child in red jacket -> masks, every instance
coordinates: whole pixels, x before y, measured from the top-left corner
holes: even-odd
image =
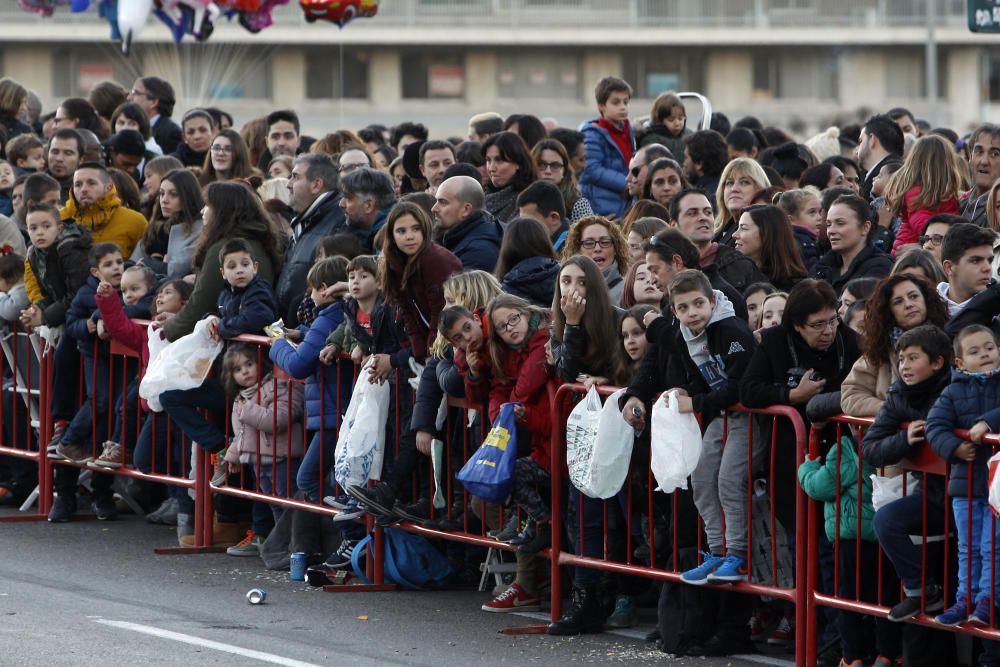
[[[894,256],[903,245],[918,243],[931,216],[944,213],[959,214],[958,198],[962,183],[962,177],[954,147],[941,136],[929,135],[917,140],[908,154],[901,169],[893,174],[886,187],[885,198],[894,215],[900,217],[902,221],[892,248]]]
[[[504,403],[516,403],[515,412],[518,422],[517,437],[519,453],[526,452],[525,441],[530,445],[530,455],[517,457],[511,498],[530,518],[524,531],[509,540],[523,552],[533,554],[549,546],[551,538],[550,510],[540,489],[550,484],[550,442],[551,426],[547,390],[552,368],[546,363],[545,346],[548,340],[549,313],[514,295],[501,294],[493,299],[487,307],[486,316],[489,329],[488,346],[492,365],[488,405],[490,419],[495,421]]]

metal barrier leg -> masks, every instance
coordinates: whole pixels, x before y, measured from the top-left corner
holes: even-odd
[[[158,547],[154,549],[154,553],[161,555],[188,555],[208,553],[223,553],[227,547],[213,545],[214,526],[213,521],[214,511],[211,490],[209,483],[212,473],[212,467],[210,456],[192,442],[192,447],[197,448],[195,487],[195,525],[194,529],[195,541],[195,546]]]

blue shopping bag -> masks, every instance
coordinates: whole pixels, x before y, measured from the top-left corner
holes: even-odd
[[[515,403],[507,403],[502,405],[500,412],[484,442],[457,474],[456,477],[472,495],[492,503],[504,503],[509,496],[513,483],[515,463],[517,455]]]

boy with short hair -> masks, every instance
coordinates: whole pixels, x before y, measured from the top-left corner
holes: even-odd
[[[219,316],[214,316],[208,331],[216,338],[232,338],[242,334],[263,334],[263,328],[277,319],[277,300],[272,288],[258,273],[258,263],[248,242],[243,239],[232,239],[222,246],[219,254],[222,275],[227,285],[219,294],[217,305]]]
[[[969,223],[957,223],[952,225],[943,240],[941,248],[941,262],[948,280],[938,285],[938,292],[947,303],[950,317],[954,317],[959,314],[973,297],[986,289],[993,279],[992,263],[994,254],[993,249],[996,233]]]
[[[600,117],[584,124],[580,129],[583,134],[587,153],[587,162],[580,179],[580,191],[590,202],[595,214],[622,217],[627,199],[626,180],[629,164],[635,151],[635,137],[629,121],[629,104],[632,92],[628,83],[618,77],[608,76],[598,82],[595,89],[595,95]]]
[[[30,269],[35,277],[41,296],[21,313],[21,321],[24,326],[37,327],[43,325],[54,327],[64,323],[67,311],[76,293],[87,281],[90,275],[89,270],[88,252],[92,242],[89,230],[84,229],[71,220],[61,221],[59,209],[49,204],[37,204],[31,207],[27,215],[27,229],[31,245],[25,261],[25,274]]]
[[[951,465],[948,487],[958,541],[958,586],[954,605],[935,618],[939,624],[952,626],[967,622],[978,625],[990,625],[991,600],[996,600],[995,590],[991,593],[992,571],[1000,572],[1000,559],[994,558],[993,568],[990,563],[994,533],[986,526],[994,525],[988,499],[987,464],[992,448],[982,442],[983,435],[1000,432],[1000,354],[993,331],[981,325],[970,325],[961,330],[954,340],[956,370],[952,374],[951,384],[944,389],[928,414],[925,434],[934,450]],[[969,429],[968,440],[955,435],[954,429]],[[994,529],[998,538],[1000,531]]]
[[[926,441],[925,431],[927,415],[933,403],[950,381],[953,356],[951,341],[945,332],[933,325],[921,325],[903,333],[896,345],[899,379],[891,384],[873,425],[865,433],[861,444],[863,461],[878,468],[898,464]],[[943,607],[942,590],[929,572],[924,583],[922,579],[921,548],[910,540],[910,534],[938,535],[944,532],[943,518],[946,507],[943,479],[936,475],[927,475],[922,488],[879,509],[874,516],[874,527],[878,540],[902,581],[905,598],[890,611],[888,619],[899,623],[921,613],[922,598],[925,613],[940,611]],[[927,505],[927,526],[922,525],[922,509],[925,496]]]
[[[15,137],[8,142],[5,147],[7,157],[18,175],[40,172],[45,170],[44,146],[40,139],[33,133],[24,133]]]
[[[747,486],[751,472],[747,468],[751,423],[745,412],[724,412],[738,401],[738,384],[754,352],[756,342],[745,318],[737,317],[730,301],[720,292],[713,289],[707,277],[697,269],[678,272],[669,285],[671,308],[678,321],[677,342],[671,364],[681,364],[674,377],[686,378],[676,397],[680,412],[699,412],[705,425],[701,457],[691,476],[694,502],[704,523],[709,542],[702,565],[682,573],[683,582],[700,586],[708,582],[738,582],[747,580]],[[754,460],[758,460],[763,450],[763,437],[754,440]]]

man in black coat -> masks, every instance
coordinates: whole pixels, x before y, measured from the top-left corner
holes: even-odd
[[[171,84],[166,80],[153,76],[137,78],[127,97],[129,101],[139,105],[144,109],[149,117],[153,138],[160,147],[164,155],[169,155],[175,152],[182,139],[182,132],[180,126],[174,122],[171,118],[175,103],[175,95]]]
[[[485,195],[482,186],[473,178],[466,176],[455,176],[442,182],[437,190],[435,204],[432,209],[435,218],[443,232],[440,243],[459,258],[465,270],[477,269],[491,272],[495,269],[504,232],[499,223],[484,208]]]
[[[874,180],[885,163],[892,159],[902,159],[904,146],[904,137],[902,131],[894,120],[885,114],[877,114],[867,120],[862,129],[858,146],[855,150],[857,161],[867,171],[860,188],[860,196],[867,201],[871,201],[871,192]]]

